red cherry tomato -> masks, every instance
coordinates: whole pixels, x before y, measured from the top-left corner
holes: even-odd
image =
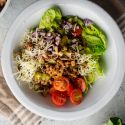
[[[67,91],[67,90],[69,86],[69,82],[68,78],[63,77],[60,77],[56,78],[53,82],[53,88],[54,86],[55,90],[62,91]]]
[[[80,104],[83,99],[82,91],[79,89],[76,89],[72,90],[72,91],[70,95],[70,101],[74,104]]]
[[[87,87],[86,88],[86,84],[84,80],[85,79],[80,78],[76,78],[75,80],[75,84],[78,88],[82,90],[82,92],[86,92],[85,91]]]
[[[68,89],[67,90],[67,94],[70,95],[71,91],[72,93],[73,87],[71,83],[70,82]]]
[[[67,98],[65,97],[67,97],[65,92],[56,91],[52,93],[52,102],[57,106],[63,106],[66,102]]]
[[[52,96],[52,93],[56,91],[54,88],[55,87],[51,87],[49,91],[49,92]]]
[[[73,36],[75,37],[79,37],[82,33],[83,29],[82,31],[82,28],[78,27],[80,28],[76,28],[72,33]]]

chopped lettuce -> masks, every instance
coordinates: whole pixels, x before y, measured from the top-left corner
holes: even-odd
[[[106,125],[123,125],[122,122],[123,121],[119,118],[115,117],[111,118],[110,119]]]
[[[104,34],[96,25],[92,24],[91,25],[84,27],[84,29],[82,33],[83,38],[85,41],[87,45],[86,49],[85,47],[85,52],[91,54],[96,55],[100,55],[104,53],[106,49],[106,36]]]
[[[58,7],[54,7],[49,9],[44,13],[44,14],[41,19],[39,26],[39,28],[44,29],[45,28],[50,30],[53,26],[53,28],[58,28],[61,22],[62,16],[62,14],[59,8]]]
[[[103,70],[98,61],[96,61],[95,69],[90,73],[86,76],[84,76],[87,84],[90,85],[96,81],[99,77],[103,76]]]

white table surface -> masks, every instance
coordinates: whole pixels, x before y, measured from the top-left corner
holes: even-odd
[[[115,97],[101,110],[95,114],[86,119],[82,119],[77,121],[70,121],[72,122],[66,121],[65,122],[59,121],[53,121],[46,119],[42,122],[42,125],[101,125],[111,116],[116,116],[121,117],[125,122],[125,77],[124,77],[122,85],[119,91]],[[1,19],[0,17],[0,51],[3,43],[6,36],[6,34],[10,26],[18,15],[20,14],[22,10],[23,10],[28,6],[38,0],[11,0],[9,8],[8,7],[7,11]],[[0,116],[0,125],[11,125],[11,124],[7,119],[2,116]]]

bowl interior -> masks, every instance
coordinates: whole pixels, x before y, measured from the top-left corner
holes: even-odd
[[[61,9],[63,13],[63,15],[76,15],[82,18],[88,18],[92,20],[97,24],[103,29],[107,36],[107,50],[104,56],[103,57],[104,63],[103,65],[105,74],[104,77],[97,81],[94,85],[90,90],[88,94],[80,105],[76,106],[72,105],[69,103],[63,107],[62,108],[58,108],[52,104],[50,98],[46,98],[34,93],[30,90],[23,86],[17,86],[19,87],[26,97],[26,98],[40,107],[44,107],[48,109],[55,110],[63,112],[69,112],[78,111],[89,108],[90,107],[96,103],[104,97],[108,89],[109,91],[113,84],[113,79],[112,79],[116,70],[117,58],[117,53],[114,39],[112,33],[109,28],[105,21],[99,17],[98,18],[98,14],[94,13],[91,9],[85,7],[81,7],[76,5],[65,4],[67,5],[62,4],[58,4],[58,5]],[[46,6],[45,6],[39,10],[33,12],[32,14],[28,15],[28,18],[23,18],[21,22],[16,27],[16,31],[12,39],[11,57],[12,57],[13,51],[13,50],[19,43],[24,34],[24,33],[27,29],[32,27],[39,23],[40,19],[44,12],[45,11],[50,7],[53,5],[48,5]],[[12,61],[12,68],[14,65]],[[14,69],[15,68],[13,68],[13,72],[15,72]],[[18,85],[18,81],[17,80],[17,85]]]
[[[4,16],[3,15],[6,11],[9,5],[10,1],[11,0],[7,0],[4,6],[0,12],[0,17]]]

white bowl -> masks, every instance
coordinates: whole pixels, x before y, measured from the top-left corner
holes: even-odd
[[[59,120],[72,120],[81,118],[85,118],[93,114],[106,105],[112,98],[118,90],[121,84],[123,77],[125,69],[125,59],[124,55],[125,51],[124,41],[121,33],[117,25],[111,17],[102,9],[96,5],[90,2],[81,0],[82,1],[70,0],[42,0],[32,5],[22,12],[11,27],[8,33],[3,46],[2,53],[2,67],[4,75],[8,85],[15,96],[24,106],[33,112],[39,115],[49,118]],[[107,50],[104,56],[105,64],[106,65],[105,70],[105,77],[97,81],[84,100],[79,106],[75,106],[68,104],[61,108],[59,108],[53,105],[50,100],[34,93],[28,89],[22,86],[19,86],[16,80],[13,75],[14,69],[13,59],[12,58],[13,54],[13,50],[19,42],[23,35],[26,29],[35,25],[38,24],[43,13],[49,8],[54,5],[58,5],[62,10],[64,15],[77,15],[82,18],[89,18],[96,22],[105,32],[107,35],[108,40],[107,45]]]
[[[9,5],[10,1],[11,0],[7,0],[7,1],[4,7],[0,13],[0,17],[2,17],[6,11]]]

